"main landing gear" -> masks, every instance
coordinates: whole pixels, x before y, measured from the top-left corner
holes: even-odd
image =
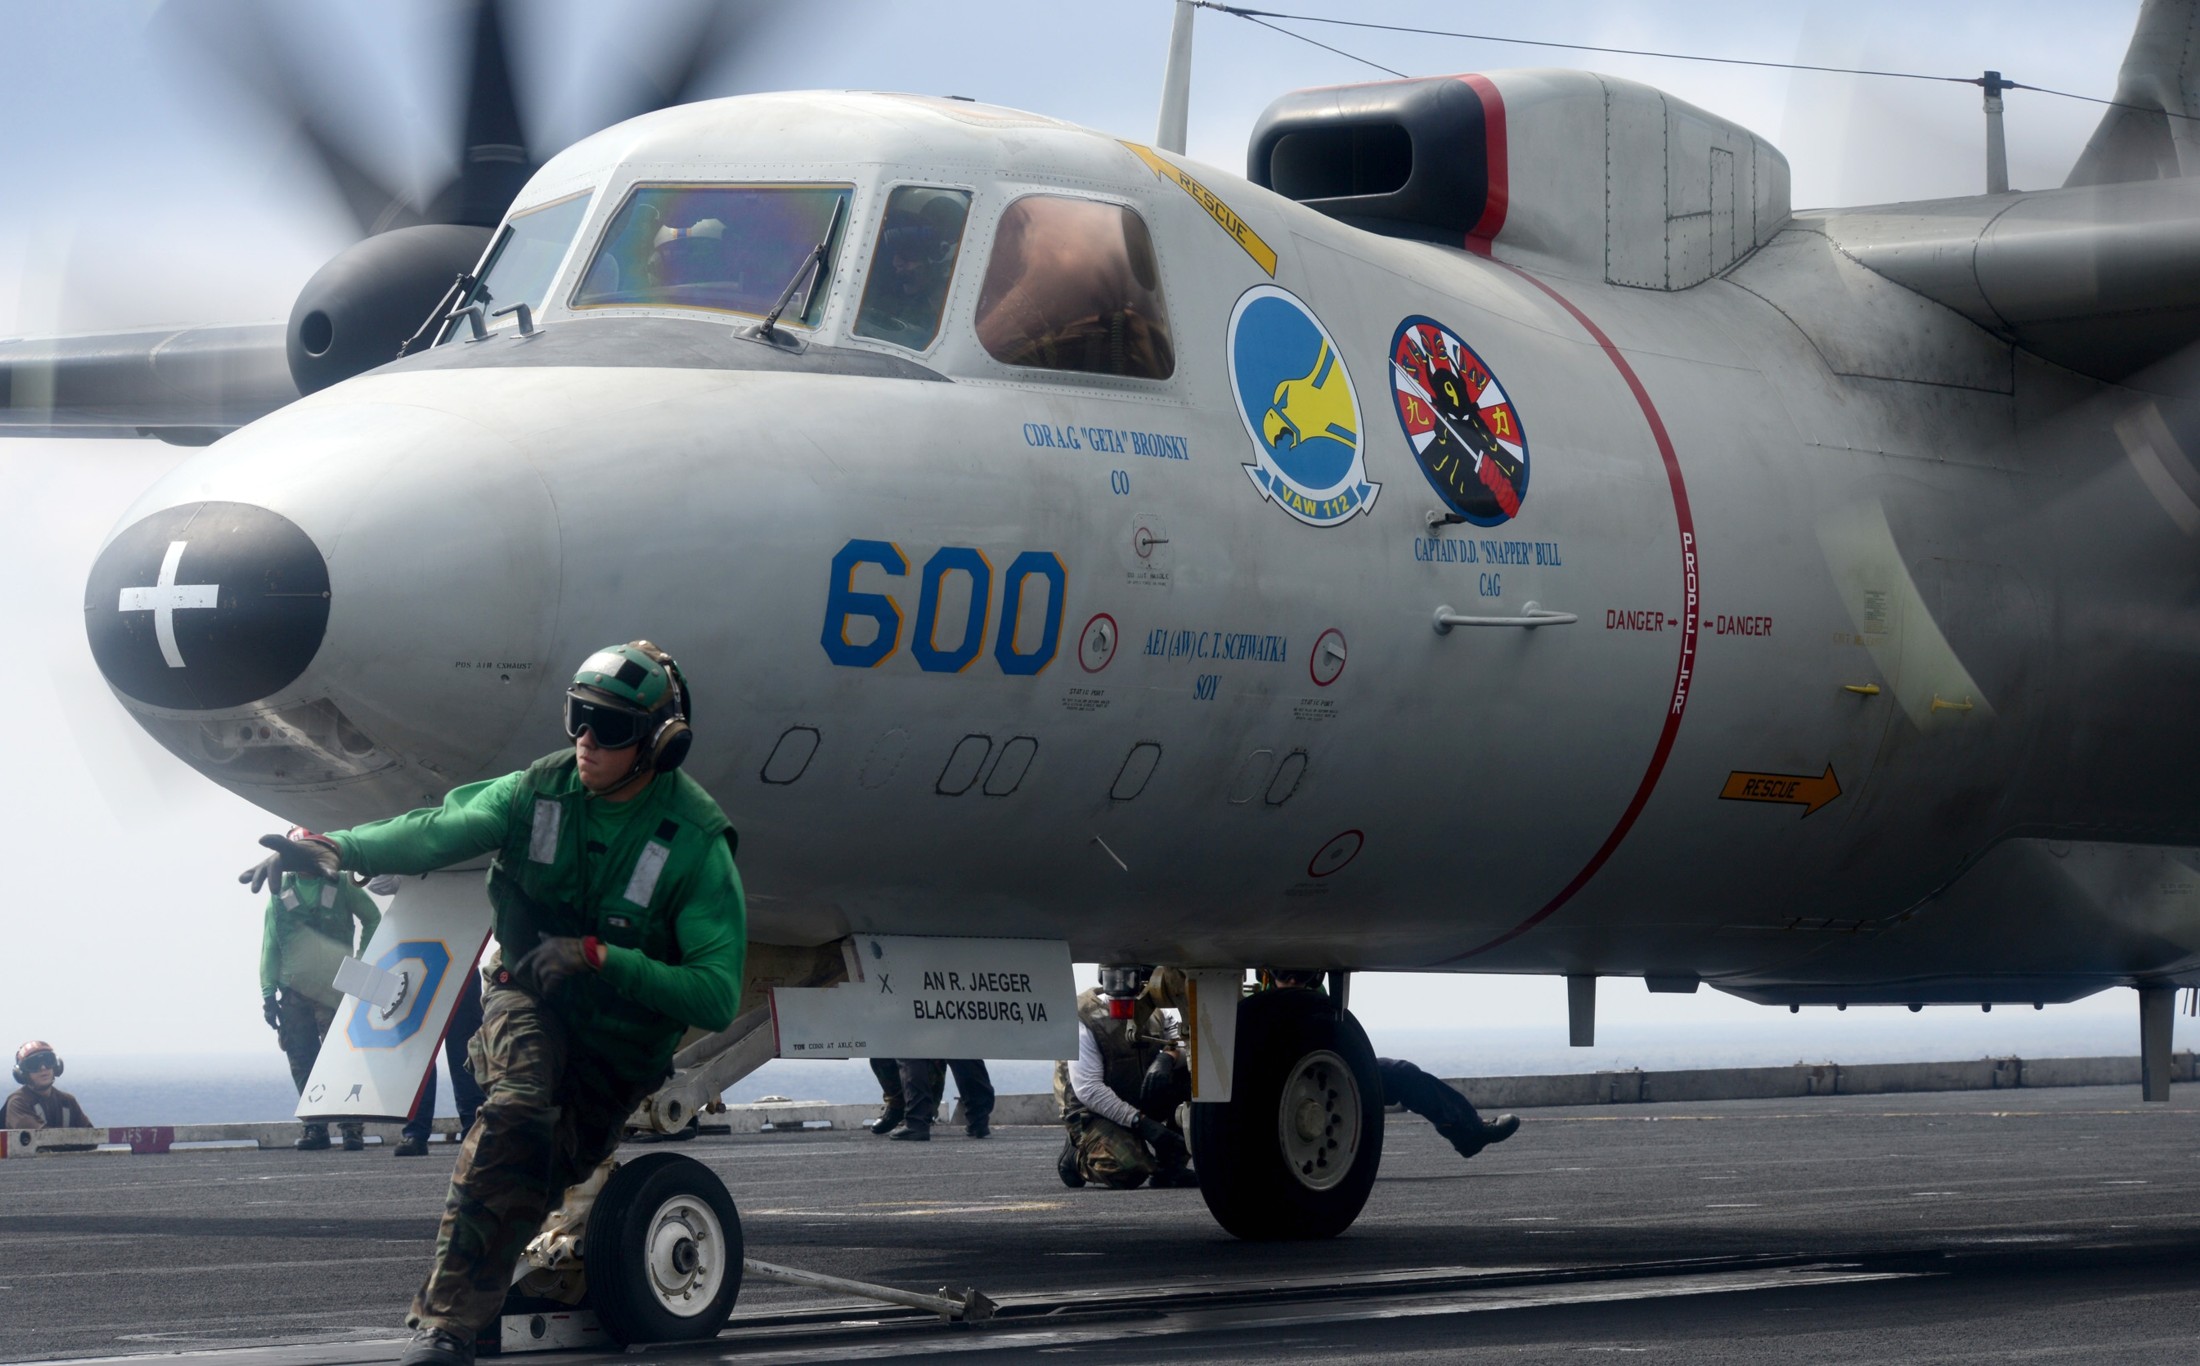
[[[1371,1044],[1356,1020],[1327,996],[1304,988],[1263,991],[1239,1002],[1231,1101],[1192,1104],[1191,1143],[1205,1202],[1226,1230],[1248,1240],[1307,1240],[1333,1237],[1351,1225],[1367,1201],[1379,1165],[1383,1138],[1383,1093]]]

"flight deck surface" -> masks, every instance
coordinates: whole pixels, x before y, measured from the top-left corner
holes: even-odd
[[[710,1345],[513,1357],[547,1363],[765,1361],[1063,1353],[1090,1359],[1568,1361],[1609,1353],[1693,1361],[2125,1360],[2189,1352],[2200,1288],[2200,1089],[2178,1088],[2167,1105],[2143,1106],[2131,1087],[1570,1108],[1527,1112],[1517,1138],[1464,1163],[1419,1119],[1392,1116],[1374,1197],[1349,1233],[1326,1244],[1254,1245],[1221,1234],[1194,1192],[1065,1190],[1054,1173],[1059,1131],[1008,1127],[979,1143],[944,1125],[922,1146],[847,1131],[700,1139],[675,1148],[714,1167],[740,1204],[749,1257],[918,1290],[974,1286],[1003,1305],[996,1322],[979,1328],[751,1280],[726,1335]],[[0,1361],[190,1353],[193,1366],[394,1361],[404,1306],[425,1269],[452,1150],[438,1143],[427,1160],[392,1160],[386,1150],[51,1156],[0,1165]]]

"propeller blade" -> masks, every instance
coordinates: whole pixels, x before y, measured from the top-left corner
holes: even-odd
[[[625,62],[626,90],[607,105],[602,127],[645,113],[727,93],[745,83],[741,78],[742,58],[755,59],[769,44],[770,35],[796,14],[796,6],[772,0],[709,0],[689,6],[661,60],[648,64]]]
[[[304,92],[295,60],[270,39],[270,16],[256,5],[215,7],[167,6],[159,13],[175,39],[190,49],[215,78],[252,98],[272,122],[289,130],[302,144],[311,161],[345,205],[360,237],[420,220],[404,191],[373,171],[352,154]]]
[[[536,167],[529,154],[511,78],[505,15],[510,0],[476,0],[458,180],[435,201],[443,215],[438,221],[493,228]]]

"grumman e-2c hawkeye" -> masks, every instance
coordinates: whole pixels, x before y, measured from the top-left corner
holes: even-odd
[[[1045,117],[951,99],[860,93],[757,94],[653,112],[583,140],[537,170],[412,355],[344,377],[314,370],[358,312],[419,318],[433,300],[395,292],[404,242],[359,247],[287,334],[306,394],[230,431],[142,495],[99,556],[85,596],[92,649],[123,706],[180,759],[285,819],[335,829],[525,764],[554,736],[563,671],[600,642],[645,635],[675,650],[703,700],[691,770],[735,818],[753,918],[751,1006],[714,1056],[1060,1056],[1070,1045],[1071,960],[1190,968],[1197,1156],[1216,1218],[1246,1237],[1330,1236],[1353,1222],[1381,1158],[1381,1093],[1342,988],[1350,973],[1410,969],[1567,975],[1584,1035],[1598,975],[1787,1004],[2065,1001],[2118,984],[2139,987],[2150,1078],[2166,1063],[2171,990],[2200,980],[2200,802],[2186,776],[2200,747],[2190,626],[2200,520],[2191,342],[2200,332],[2200,201],[2179,44],[2194,4],[2149,3],[2124,78],[2162,113],[2113,110],[2064,189],[1798,215],[1781,154],[1751,132],[1636,83],[1567,70],[1507,71],[1288,94],[1261,119],[1244,178]],[[304,1107],[315,1114],[402,1113],[487,919],[474,875],[409,886],[372,949]],[[90,429],[233,426],[234,406],[175,420],[101,396],[66,347],[13,348],[17,428],[65,429],[69,407],[24,408],[34,370]],[[1340,990],[1239,996],[1247,967],[1327,967]],[[676,1129],[695,1096],[674,1086],[642,1119]]]

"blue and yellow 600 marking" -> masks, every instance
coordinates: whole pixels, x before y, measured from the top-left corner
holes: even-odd
[[[919,600],[909,650],[922,671],[953,674],[965,671],[982,651],[995,577],[990,559],[976,547],[946,546],[933,553],[919,572]],[[821,644],[831,662],[842,667],[877,668],[900,648],[903,622],[899,602],[889,594],[857,591],[852,584],[859,565],[876,565],[890,577],[906,577],[910,561],[898,546],[888,541],[858,538],[848,541],[832,559]],[[1027,550],[1016,556],[1000,576],[1003,592],[993,651],[997,667],[1008,676],[1035,676],[1045,669],[1058,652],[1066,595],[1066,570],[1057,554]],[[1045,582],[1046,601],[1039,643],[1028,652],[1017,650],[1018,630],[1033,577]],[[970,579],[969,607],[960,623],[939,621],[941,588],[948,574],[962,574]],[[850,638],[850,622],[868,618],[877,626],[869,641],[857,645]],[[950,645],[941,643],[942,629],[958,632]]]

